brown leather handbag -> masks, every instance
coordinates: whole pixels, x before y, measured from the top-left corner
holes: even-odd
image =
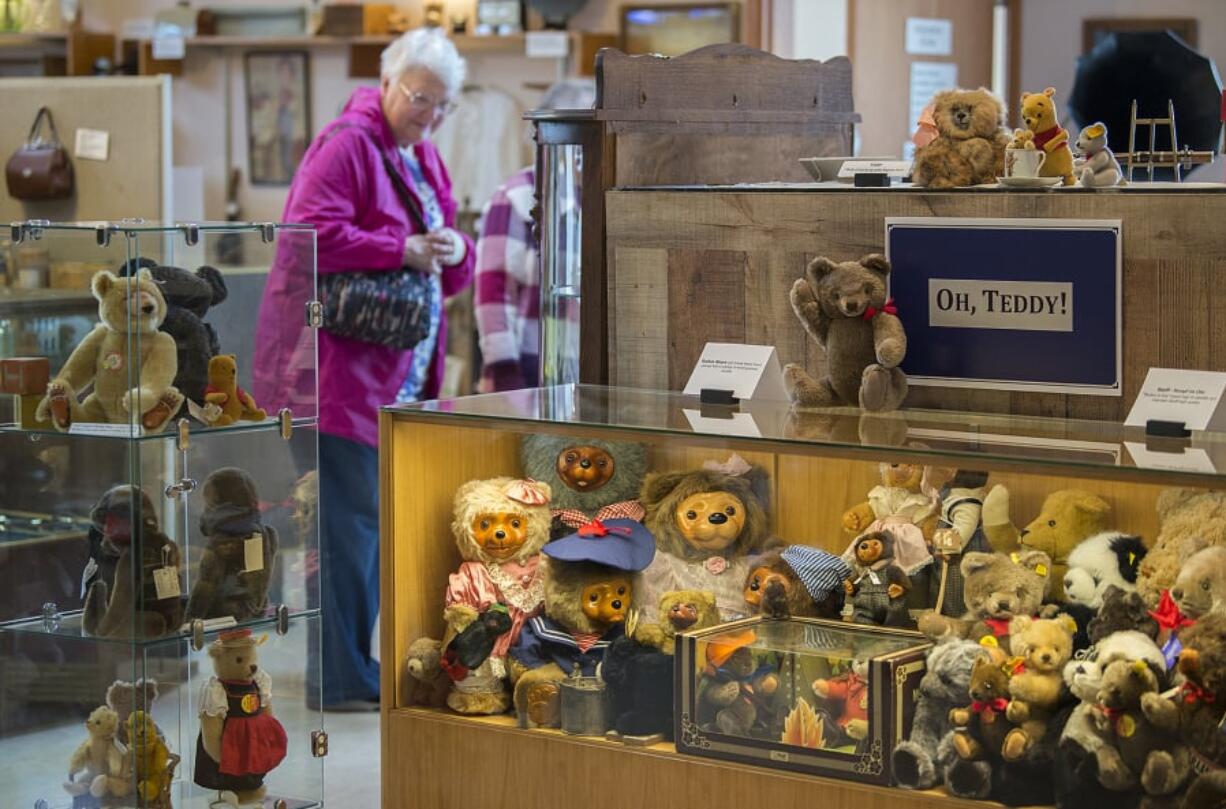
[[[5,174],[8,193],[12,198],[24,200],[44,200],[71,197],[74,187],[74,172],[68,153],[59,139],[51,113],[47,107],[40,107],[26,141],[7,161]],[[44,116],[50,130],[50,139],[44,138],[40,132]]]

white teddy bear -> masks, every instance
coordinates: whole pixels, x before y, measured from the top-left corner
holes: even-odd
[[[1113,153],[1107,145],[1107,129],[1103,123],[1097,122],[1082,129],[1076,142],[1077,152],[1081,155],[1074,161],[1074,173],[1079,177],[1081,185],[1087,187],[1113,187],[1122,181],[1122,171]]]

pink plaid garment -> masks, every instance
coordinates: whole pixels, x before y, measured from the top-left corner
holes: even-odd
[[[511,176],[494,194],[484,211],[482,229],[476,248],[475,311],[483,362],[480,391],[489,392],[537,385],[540,343],[540,270],[537,246],[531,231],[531,212],[535,191],[534,168],[528,167]]]
[[[603,521],[616,518],[632,519],[641,523],[645,515],[645,510],[640,501],[635,499],[614,503],[603,507],[592,517],[576,509],[551,509],[551,516],[571,528],[578,529],[584,525],[595,520]]]

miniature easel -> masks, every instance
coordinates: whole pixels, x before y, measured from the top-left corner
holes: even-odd
[[[1176,182],[1181,182],[1181,169],[1193,164],[1212,163],[1214,158],[1213,151],[1193,151],[1188,148],[1179,149],[1176,131],[1173,101],[1168,99],[1168,115],[1163,118],[1137,118],[1137,102],[1134,98],[1131,104],[1129,146],[1127,154],[1123,155],[1127,166],[1127,181],[1132,182],[1134,168],[1140,166],[1146,169],[1149,181],[1153,182],[1153,169],[1158,168],[1173,168]],[[1156,138],[1157,128],[1164,125],[1169,129],[1170,141],[1170,151],[1156,151]],[[1138,125],[1149,126],[1149,146],[1147,151],[1136,152],[1136,137]]]

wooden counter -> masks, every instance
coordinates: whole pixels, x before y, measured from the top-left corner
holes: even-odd
[[[823,372],[824,353],[805,333],[789,307],[788,290],[811,258],[822,254],[841,261],[884,250],[885,217],[1063,218],[1123,220],[1123,395],[1119,397],[912,387],[907,406],[1123,421],[1150,366],[1226,371],[1226,186],[1199,185],[1182,189],[1138,183],[1130,188],[1096,192],[1079,189],[1031,192],[975,189],[946,192],[899,188],[876,190],[810,185],[698,188],[621,189],[607,192],[608,381],[612,385],[680,390],[706,342],[721,341],[775,345],[782,362],[802,362],[814,376]]]

